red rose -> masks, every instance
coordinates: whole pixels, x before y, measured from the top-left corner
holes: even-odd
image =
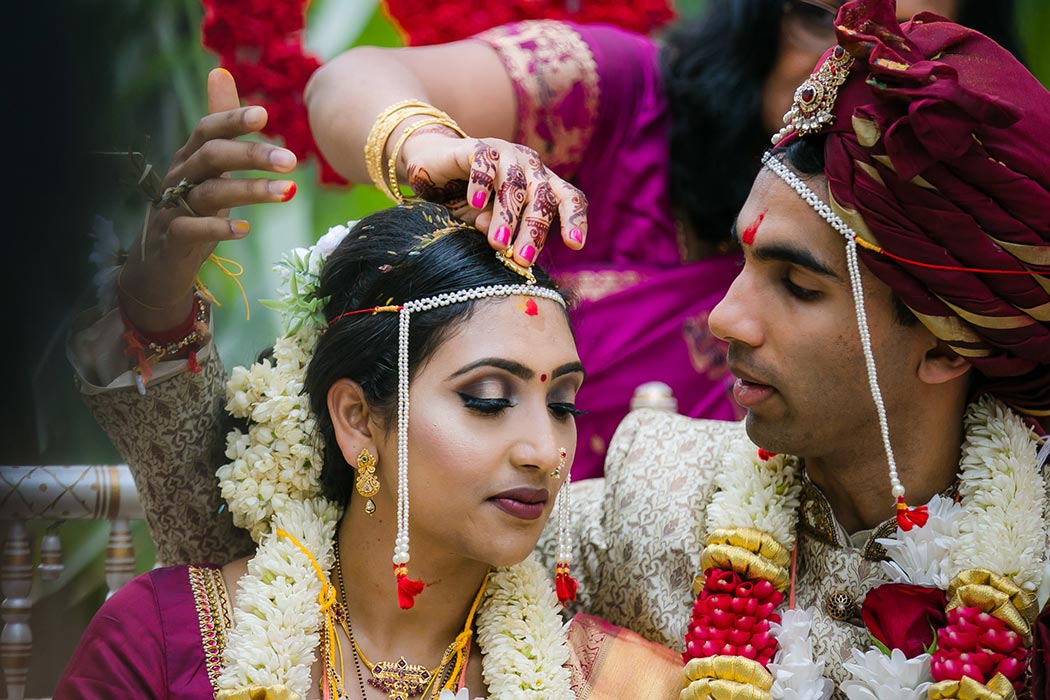
[[[888,583],[877,587],[868,592],[862,606],[862,617],[868,630],[875,638],[889,649],[899,649],[904,652],[907,658],[913,658],[923,653],[934,639],[936,631],[948,622],[944,611],[947,601],[945,592],[941,589],[909,584]]]

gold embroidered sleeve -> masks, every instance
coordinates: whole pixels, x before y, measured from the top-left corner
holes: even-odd
[[[130,466],[156,548],[157,561],[167,565],[202,561],[227,562],[246,554],[254,548],[246,531],[234,527],[228,509],[220,510],[222,502],[214,472],[224,459],[225,441],[225,372],[216,351],[201,363],[202,372],[195,374],[182,372],[166,380],[150,384],[144,397],[131,388],[83,395],[88,408]]]
[[[220,568],[189,566],[188,573],[196,610],[207,672],[213,691],[219,692],[218,680],[223,668],[222,657],[226,644],[228,631],[233,626],[228,597]]]
[[[518,103],[517,140],[537,151],[546,165],[563,177],[569,177],[574,173],[590,142],[599,111],[600,87],[594,58],[590,48],[577,31],[567,24],[551,20],[536,20],[501,26],[479,34],[475,38],[487,43],[497,51],[506,70],[513,83]]]

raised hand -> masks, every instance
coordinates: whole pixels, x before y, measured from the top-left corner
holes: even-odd
[[[440,130],[421,129],[407,140],[402,150],[408,184],[419,197],[449,205],[458,216],[474,223],[479,230],[486,234],[493,248],[503,250],[513,245],[514,261],[526,266],[533,264],[545,244],[551,227],[557,223],[563,243],[573,249],[582,249],[587,236],[586,197],[582,192],[549,170],[534,150],[499,139],[460,139]]]
[[[216,68],[208,76],[209,114],[201,119],[187,142],[176,154],[162,182],[162,188],[177,188],[185,205],[153,209],[146,227],[134,244],[119,278],[118,292],[122,308],[134,325],[145,333],[166,330],[184,321],[193,304],[192,292],[197,272],[219,241],[245,238],[251,229],[248,221],[228,218],[229,208],[258,203],[288,201],[295,193],[295,182],[252,177],[234,178],[229,173],[241,170],[258,170],[286,174],[295,168],[296,158],[290,151],[264,142],[235,140],[241,136],[258,132],[266,125],[266,110],[259,106],[240,107],[235,81],[228,71]]]

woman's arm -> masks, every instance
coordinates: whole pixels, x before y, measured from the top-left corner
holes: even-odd
[[[157,549],[158,560],[168,564],[196,561],[223,561],[244,554],[251,546],[244,532],[234,528],[228,512],[222,512],[215,472],[225,456],[225,376],[220,360],[201,332],[193,290],[197,271],[219,241],[247,237],[248,221],[229,218],[229,207],[288,200],[295,188],[291,180],[228,176],[232,171],[258,170],[284,174],[295,168],[294,154],[268,143],[241,141],[236,138],[260,130],[268,114],[260,107],[240,107],[233,76],[222,70],[214,70],[208,77],[209,115],[202,118],[162,180],[161,187],[176,188],[181,183],[193,183],[179,195],[186,206],[154,207],[146,231],[134,242],[117,282],[120,307],[71,339],[70,354],[90,409],[131,467]],[[194,347],[203,343],[198,374],[185,371],[192,358],[177,351],[156,353],[148,344],[151,338],[174,328],[175,334],[155,347],[180,347],[175,335],[195,334]],[[135,344],[143,346],[136,373],[143,379],[156,367],[156,381],[136,387],[131,372],[114,377],[121,353]]]
[[[496,49],[481,40],[469,40],[440,46],[402,49],[354,48],[324,65],[311,77],[305,96],[313,134],[324,155],[336,170],[353,181],[366,182],[375,177],[366,164],[366,148],[376,148],[378,169],[385,176],[391,164],[398,183],[406,183],[421,197],[446,204],[458,215],[487,233],[494,250],[512,249],[517,264],[530,267],[545,244],[551,225],[558,220],[562,239],[570,249],[581,249],[586,238],[586,199],[581,192],[547,168],[535,149],[508,141],[517,134],[518,103],[513,82]],[[425,103],[449,115],[470,138],[463,138],[449,125],[431,125],[409,132],[429,117],[406,112],[400,121],[395,117],[383,129],[381,115],[389,115],[387,108],[410,100]]]
[[[169,697],[169,688],[163,623],[151,577],[146,574],[132,580],[113,595],[92,618],[60,680],[53,696],[54,700],[109,700],[115,698],[134,698],[138,700],[162,700]]]
[[[335,169],[352,181],[368,183],[369,178],[363,159],[364,145],[377,116],[389,105],[408,99],[424,101],[450,114],[468,134],[477,137],[491,137],[509,141],[516,137],[516,102],[512,83],[495,49],[480,41],[468,40],[444,45],[398,49],[387,49],[365,46],[353,48],[323,65],[310,79],[305,94],[312,129],[317,143]],[[389,143],[393,145],[406,124],[392,134]],[[410,150],[413,137],[404,145]]]

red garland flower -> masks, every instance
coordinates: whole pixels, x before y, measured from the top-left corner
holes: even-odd
[[[667,0],[637,0],[627,4],[619,0],[508,0],[504,2],[492,2],[488,0],[445,0],[437,4],[423,0],[384,0],[384,6],[391,19],[399,26],[407,45],[428,45],[460,40],[501,24],[532,19],[553,19],[580,23],[601,22],[612,24],[643,34],[648,34],[670,22],[676,16]]]
[[[1017,690],[1021,690],[1029,651],[1025,646],[1021,637],[1002,621],[974,607],[959,607],[947,612],[947,625],[938,631],[938,647],[931,661],[931,672],[935,681],[958,680],[965,676],[986,684],[996,673],[1000,673],[1013,683]]]
[[[337,174],[321,155],[309,129],[303,95],[307,80],[320,65],[318,58],[305,53],[302,42],[307,0],[276,2],[269,0],[203,0],[205,14],[202,26],[202,44],[218,54],[221,66],[229,71],[237,81],[241,96],[246,101],[264,106],[268,113],[268,122],[262,133],[283,139],[284,145],[301,159],[315,157],[320,165],[320,181],[329,184],[346,184],[346,180]]]
[[[685,639],[686,651],[683,656],[684,660],[721,655],[739,655],[759,662],[765,667],[770,663],[777,649],[776,641],[769,633],[770,622],[780,623],[781,616],[774,612],[785,598],[772,584],[764,580],[746,580],[734,571],[712,568],[705,572],[705,586],[695,601],[692,616]]]
[[[866,596],[862,605],[861,614],[866,627],[873,637],[889,649],[899,649],[910,659],[922,654],[933,642],[936,630],[943,628],[947,621],[944,609],[948,601],[945,592],[938,588],[899,583],[887,583],[872,589]]]

